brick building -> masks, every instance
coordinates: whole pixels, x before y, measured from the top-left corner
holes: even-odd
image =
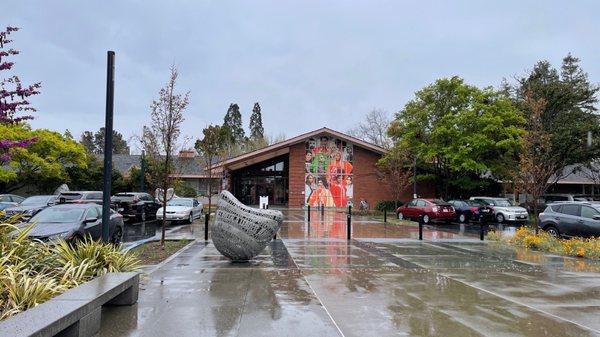
[[[382,200],[391,200],[393,196],[391,190],[376,167],[376,163],[387,150],[380,147],[342,133],[326,128],[321,128],[264,148],[222,161],[214,166],[215,174],[223,176],[222,187],[230,191],[242,202],[249,205],[258,205],[260,196],[268,196],[270,204],[296,208],[308,205],[315,206],[323,205],[327,207],[345,207],[349,204],[357,204],[363,198],[373,205]],[[411,199],[411,191],[406,191],[403,199]]]

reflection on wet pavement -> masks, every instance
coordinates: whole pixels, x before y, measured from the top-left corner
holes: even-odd
[[[513,249],[477,240],[469,230],[431,227],[426,230],[424,242],[415,241],[417,226],[386,225],[357,217],[353,225],[353,240],[346,241],[345,213],[331,213],[317,221],[319,214],[312,216],[310,225],[304,220],[305,212],[289,211],[278,239],[272,242],[262,254],[249,263],[231,263],[221,256],[210,242],[199,241],[167,264],[142,278],[139,303],[135,306],[104,309],[101,336],[139,335],[144,336],[466,336],[600,336],[600,266],[598,262]]]

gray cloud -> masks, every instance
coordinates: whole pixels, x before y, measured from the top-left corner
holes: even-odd
[[[557,1],[537,2],[504,1],[500,3],[465,1],[444,2],[356,1],[99,1],[92,2],[32,0],[12,2],[9,10],[0,13],[0,22],[21,27],[15,38],[15,47],[23,52],[16,59],[15,69],[25,82],[43,81],[42,95],[31,100],[40,111],[32,125],[60,130],[68,128],[76,135],[87,129],[97,129],[103,124],[106,50],[115,50],[117,57],[115,128],[129,136],[138,132],[147,119],[150,102],[167,79],[169,65],[174,62],[180,70],[180,89],[192,91],[183,134],[196,138],[207,123],[220,123],[229,103],[240,104],[246,125],[254,102],[261,102],[266,132],[273,134],[283,132],[290,136],[324,126],[343,131],[355,124],[363,114],[375,107],[394,112],[401,108],[418,89],[440,77],[459,75],[477,86],[498,85],[503,78],[524,72],[542,58],[557,64],[569,51],[582,59],[582,65],[595,83],[600,80],[600,45],[596,44],[600,23],[596,18],[600,5],[594,1],[582,1],[572,4]]]

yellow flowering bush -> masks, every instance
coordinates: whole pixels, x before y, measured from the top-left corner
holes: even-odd
[[[502,233],[490,232],[487,238],[494,241],[503,242],[515,246],[546,252],[571,256],[576,257],[600,260],[600,238],[572,238],[568,239],[556,238],[552,236],[544,231],[540,231],[536,235],[534,230],[528,227],[522,227],[517,229],[514,236],[510,237],[503,236]]]

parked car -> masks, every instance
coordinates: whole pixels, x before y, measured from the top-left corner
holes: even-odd
[[[83,239],[88,235],[95,240],[102,238],[102,206],[92,203],[85,204],[61,204],[49,207],[44,209],[31,218],[30,223],[34,224],[33,230],[29,233],[29,237],[43,241],[51,241],[63,239],[69,242],[75,242]],[[112,243],[117,244],[121,242],[124,228],[123,217],[119,214],[111,210],[109,229],[109,236]]]
[[[591,236],[600,236],[600,204],[587,202],[560,202],[548,205],[544,211],[539,216],[539,227],[556,237],[565,236],[571,237],[576,236],[588,237]]]
[[[203,212],[203,205],[195,199],[191,198],[174,198],[167,202],[166,213],[166,220],[171,221],[186,221],[192,223],[194,219],[201,217]],[[156,211],[156,216],[157,220],[163,220],[163,208],[161,207]]]
[[[58,199],[59,203],[88,203],[103,204],[103,191],[69,191],[67,192],[63,192],[59,194]]]
[[[549,204],[557,202],[572,201],[594,201],[598,199],[598,196],[587,195],[581,194],[560,194],[557,193],[553,194],[545,194],[539,197],[538,202],[538,213],[542,212],[546,207]],[[532,201],[527,201],[520,204],[520,206],[526,208],[529,213],[533,213],[533,205]]]
[[[457,219],[460,223],[464,223],[470,221],[479,221],[481,216],[483,216],[485,221],[494,221],[494,213],[493,208],[482,203],[478,201],[472,200],[451,200],[447,202],[454,207],[456,213]]]
[[[499,223],[508,222],[525,222],[529,220],[529,215],[526,209],[522,207],[518,206],[513,206],[507,198],[481,197],[471,197],[470,200],[480,201],[482,204],[493,207],[495,220]]]
[[[128,219],[135,219],[143,221],[150,217],[155,218],[157,210],[162,206],[149,194],[141,192],[125,192],[123,193],[119,193],[111,197],[111,201],[115,206],[118,212]]]
[[[419,199],[414,199],[407,203],[397,208],[396,212],[398,220],[408,219],[417,220],[422,218],[424,223],[428,223],[431,221],[443,221],[448,222],[452,220],[456,217],[456,213],[452,205],[440,199],[427,199],[417,198]]]
[[[0,194],[0,210],[2,210],[9,207],[15,206],[22,202],[25,198],[22,197],[17,195],[11,194]]]
[[[33,196],[29,197],[24,200],[17,206],[10,207],[5,210],[7,217],[11,217],[17,215],[21,215],[22,218],[26,220],[30,218],[36,214],[43,209],[47,207],[56,203],[57,199],[57,195],[41,195],[37,196]]]

